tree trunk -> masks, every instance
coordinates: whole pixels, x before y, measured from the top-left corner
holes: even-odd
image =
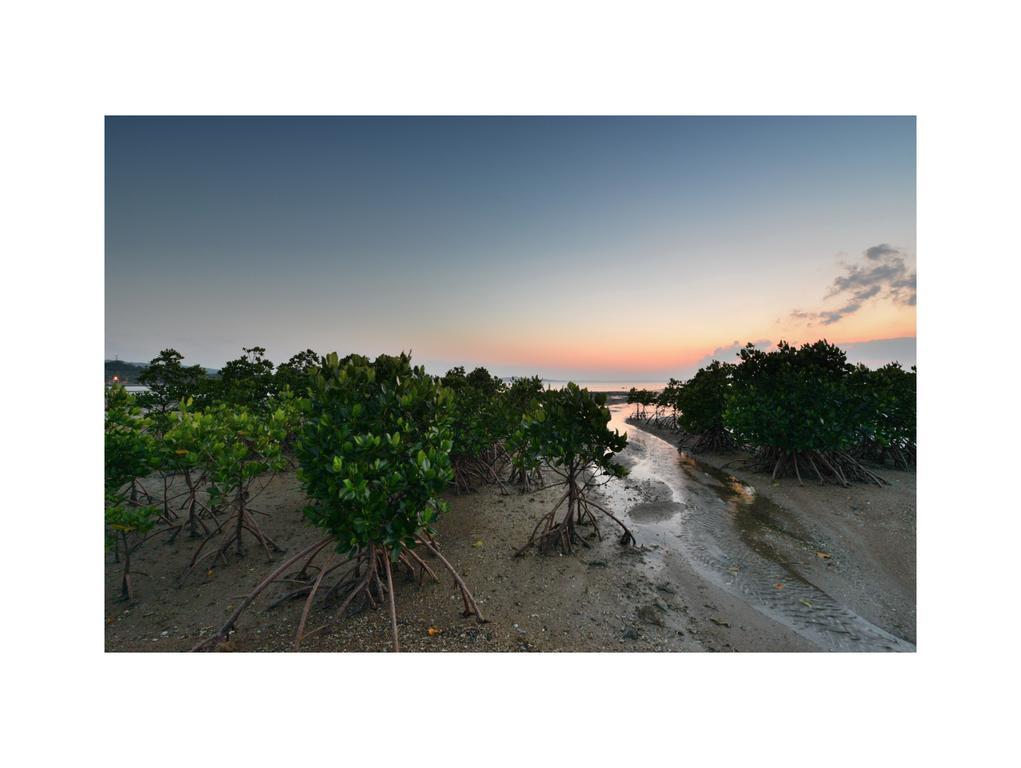
[[[244,555],[242,543],[242,535],[245,516],[243,479],[239,477],[239,486],[237,494],[238,510],[238,516],[236,532],[236,550],[239,557]]]
[[[129,601],[132,597],[132,591],[130,579],[130,550],[126,532],[122,532],[122,537],[125,555],[124,558],[124,565],[122,571],[122,584],[121,597]]]
[[[198,536],[196,514],[196,491],[191,476],[190,470],[185,471],[185,481],[189,491],[189,514],[188,521],[190,537],[195,538]]]

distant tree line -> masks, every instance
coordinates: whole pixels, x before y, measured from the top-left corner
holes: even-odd
[[[104,381],[108,384],[119,383],[125,386],[137,386],[145,384],[141,379],[141,374],[152,364],[114,360],[105,360],[104,365]],[[210,376],[218,376],[218,370],[209,368],[201,368],[204,374]]]
[[[661,393],[632,389],[627,402],[635,404],[634,419],[682,431],[692,442],[692,450],[721,452],[743,447],[754,452],[753,468],[769,472],[773,479],[784,476],[807,477],[846,485],[854,480],[884,484],[884,480],[865,465],[869,462],[907,469],[915,464],[916,449],[916,370],[891,363],[875,370],[847,363],[846,352],[824,340],[796,347],[781,341],[773,351],[763,351],[750,344],[740,351],[738,364],[713,361],[684,383],[673,380]]]
[[[139,382],[138,378],[140,374],[145,367],[145,363],[138,363],[115,360],[106,360],[104,366],[104,378],[107,383],[119,382],[123,385],[137,385]]]

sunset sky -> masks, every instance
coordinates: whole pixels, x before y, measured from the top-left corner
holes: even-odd
[[[485,365],[500,376],[538,373],[550,378],[652,381],[689,374],[712,354],[731,360],[733,343],[828,340],[848,346],[855,358],[874,364],[893,359],[915,363],[915,118],[108,118],[106,125],[106,357],[145,362],[166,346],[176,347],[191,362],[217,367],[247,346],[263,345],[276,363],[303,349],[371,354],[409,350],[434,373],[454,365]]]

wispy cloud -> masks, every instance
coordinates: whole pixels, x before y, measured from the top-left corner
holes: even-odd
[[[889,299],[896,303],[912,306],[916,305],[916,272],[908,269],[906,253],[887,244],[883,243],[866,249],[863,254],[865,259],[863,263],[847,265],[844,273],[835,278],[824,299],[843,298],[845,303],[836,309],[812,311],[793,310],[790,314],[791,318],[813,325],[832,325],[844,318],[857,312],[869,301],[877,297]]]

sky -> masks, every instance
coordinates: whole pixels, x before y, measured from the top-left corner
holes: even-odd
[[[648,381],[687,376],[712,357],[733,360],[736,346],[827,339],[847,348],[852,360],[874,365],[893,360],[915,363],[916,138],[914,117],[780,118],[106,118],[106,357],[142,362],[173,346],[190,362],[216,368],[252,345],[264,346],[271,361],[282,362],[301,349],[374,355],[408,350],[434,374],[456,365],[484,365],[497,374],[583,380]]]

